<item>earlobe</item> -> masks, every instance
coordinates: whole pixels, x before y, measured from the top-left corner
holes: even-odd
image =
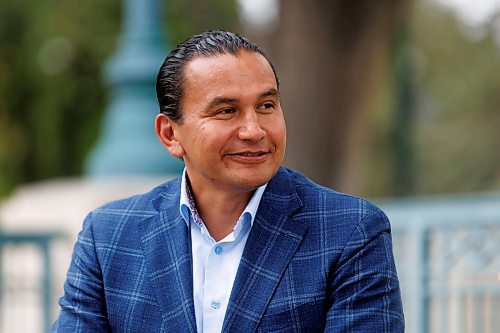
[[[161,113],[157,115],[155,122],[155,130],[158,138],[165,148],[175,157],[180,158],[184,156],[184,151],[182,146],[175,135],[175,125],[173,121],[169,117]]]

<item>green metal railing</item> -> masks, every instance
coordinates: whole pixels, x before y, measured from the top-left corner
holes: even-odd
[[[409,199],[387,200],[379,202],[391,220],[392,226],[395,256],[400,279],[405,312],[407,333],[462,333],[497,333],[500,326],[500,246],[500,193],[474,195],[438,197],[423,199]],[[54,318],[52,311],[55,307],[56,298],[53,292],[53,276],[50,247],[61,235],[57,233],[24,233],[0,232],[0,260],[3,251],[8,248],[14,251],[26,245],[37,249],[41,256],[41,273],[38,277],[39,306],[43,325],[40,331],[48,332],[51,322]],[[5,285],[9,283],[2,271],[6,268],[0,261],[0,302],[2,298]]]
[[[53,241],[61,237],[61,234],[53,232],[5,232],[0,231],[0,304],[8,305],[3,302],[6,291],[6,285],[7,281],[4,272],[5,268],[2,262],[3,255],[3,251],[8,247],[16,248],[28,245],[37,249],[41,255],[42,259],[42,266],[41,278],[38,284],[40,288],[39,291],[41,298],[40,310],[42,319],[43,331],[48,333],[53,319],[52,309],[54,308],[54,304],[52,282],[52,269],[50,248]],[[28,317],[26,320],[30,320]]]
[[[418,199],[403,199],[379,202],[390,218],[392,226],[395,257],[401,284],[408,333],[442,333],[451,332],[490,333],[497,332],[500,327],[500,252],[500,193],[437,197]]]

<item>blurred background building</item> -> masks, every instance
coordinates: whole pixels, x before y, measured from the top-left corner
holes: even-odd
[[[157,109],[154,92],[155,75],[168,49],[195,32],[211,29],[226,29],[239,32],[263,45],[276,65],[281,81],[282,102],[288,128],[288,143],[285,164],[306,174],[320,184],[379,202],[392,220],[395,252],[400,274],[408,332],[497,332],[500,324],[500,145],[500,2],[495,0],[358,0],[284,0],[114,0],[68,1],[3,0],[0,4],[0,332],[43,332],[54,318],[73,244],[86,212],[108,201],[144,191],[179,174],[182,165],[163,151],[153,135],[153,122]]]

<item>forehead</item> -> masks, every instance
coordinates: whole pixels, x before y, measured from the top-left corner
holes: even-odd
[[[268,89],[273,88],[277,89],[277,83],[271,66],[265,57],[256,52],[242,50],[235,55],[226,53],[208,57],[198,57],[194,58],[188,62],[184,70],[183,94],[185,98],[201,92],[208,94],[219,94],[228,92],[232,90],[237,91],[252,89]]]

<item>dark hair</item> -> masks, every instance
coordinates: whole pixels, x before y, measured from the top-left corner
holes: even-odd
[[[274,66],[260,47],[251,41],[235,33],[224,31],[208,31],[190,37],[179,45],[169,53],[162,65],[157,76],[156,87],[157,97],[161,113],[165,114],[174,122],[182,123],[183,117],[180,107],[180,101],[183,96],[183,83],[185,79],[183,76],[184,69],[190,60],[196,57],[209,57],[222,54],[230,54],[237,55],[241,49],[261,54],[269,63],[275,76],[276,82],[279,88],[279,81]]]

